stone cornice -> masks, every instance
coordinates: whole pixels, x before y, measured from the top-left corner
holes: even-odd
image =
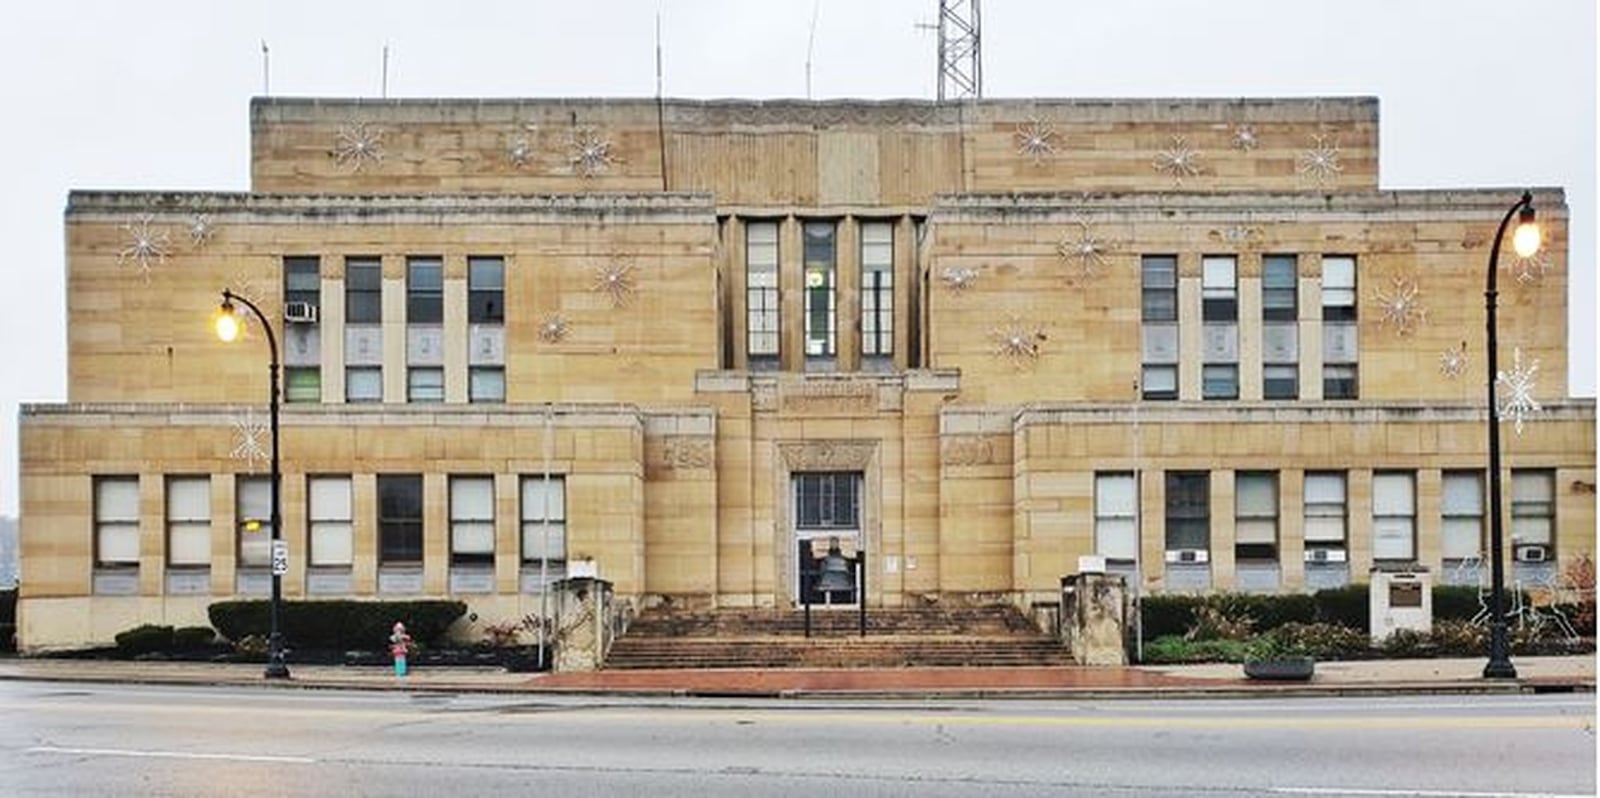
[[[1016,430],[1035,425],[1075,424],[1174,424],[1239,423],[1289,425],[1314,424],[1484,423],[1488,415],[1481,404],[1413,401],[1345,403],[1231,402],[1226,404],[1193,402],[1180,403],[1034,404],[1015,409],[1013,419]],[[1570,422],[1592,422],[1596,419],[1594,398],[1574,398],[1558,401],[1542,401],[1542,410],[1531,423]],[[946,408],[945,414],[962,412],[963,407]]]
[[[469,194],[381,195],[305,194],[267,194],[238,192],[80,191],[70,193],[66,213],[69,222],[101,221],[124,223],[130,214],[149,214],[159,220],[169,213],[175,222],[195,213],[205,213],[233,222],[312,224],[321,223],[347,223],[353,220],[381,220],[387,223],[440,221],[456,224],[468,221],[488,221],[500,223],[570,223],[574,216],[590,217],[600,213],[621,221],[667,223],[714,223],[716,211],[712,196],[706,193],[659,193],[637,194],[599,193],[537,195]]]
[[[1498,219],[1519,197],[1523,188],[1485,189],[1396,190],[1367,192],[1340,191],[1335,193],[1271,192],[1184,193],[1171,192],[1101,193],[984,193],[943,194],[935,196],[929,218],[932,223],[992,222],[1007,218],[1025,218],[1032,222],[1076,220],[1086,214],[1111,216],[1119,219],[1169,223],[1186,221],[1209,222],[1246,220],[1256,223],[1355,220],[1369,220],[1375,217],[1420,221],[1437,221]],[[1543,218],[1567,218],[1565,194],[1562,188],[1545,187],[1533,189],[1535,207]]]

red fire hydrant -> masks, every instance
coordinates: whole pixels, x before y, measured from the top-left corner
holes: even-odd
[[[402,622],[396,622],[389,640],[391,653],[394,660],[394,669],[396,677],[406,677],[408,670],[407,659],[412,640]]]

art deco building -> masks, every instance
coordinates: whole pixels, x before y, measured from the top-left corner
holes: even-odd
[[[256,301],[274,317],[284,361],[283,533],[290,550],[287,597],[458,597],[484,620],[537,612],[544,584],[588,560],[624,601],[706,607],[792,606],[814,587],[818,558],[832,542],[865,558],[868,607],[1049,600],[1083,554],[1099,553],[1144,591],[1301,591],[1365,580],[1374,564],[1422,564],[1444,581],[1478,582],[1486,534],[1484,281],[1492,235],[1522,189],[1380,190],[1375,99],[910,101],[324,100],[267,98],[252,104],[252,189],[247,193],[74,191],[67,206],[68,403],[24,406],[21,415],[21,645],[30,650],[101,642],[140,622],[203,624],[209,602],[267,592],[267,435],[268,358],[260,339],[222,345],[208,327],[224,287]],[[1548,580],[1560,561],[1594,546],[1595,404],[1567,397],[1567,210],[1559,188],[1532,192],[1547,247],[1531,260],[1501,255],[1499,333],[1505,388],[1506,555],[1515,581]]]

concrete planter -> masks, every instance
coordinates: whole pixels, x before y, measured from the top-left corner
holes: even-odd
[[[1246,677],[1255,680],[1284,681],[1308,681],[1314,676],[1315,659],[1306,656],[1276,657],[1245,661],[1243,666]]]

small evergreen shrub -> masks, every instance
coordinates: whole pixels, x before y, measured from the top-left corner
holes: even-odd
[[[1368,630],[1370,626],[1369,586],[1365,584],[1351,584],[1343,587],[1319,590],[1313,596],[1313,601],[1316,608],[1316,621],[1324,623],[1332,623],[1363,631]]]
[[[190,626],[176,629],[173,633],[173,649],[180,651],[190,651],[201,650],[211,647],[216,641],[216,633],[210,627],[202,626]]]
[[[467,611],[464,602],[436,600],[375,601],[332,600],[328,601],[283,601],[280,629],[289,647],[332,650],[367,650],[384,648],[394,622],[403,622],[412,638],[422,647],[432,647],[441,642],[448,628]],[[239,641],[250,635],[268,636],[270,630],[270,602],[265,600],[217,602],[207,609],[213,627],[228,640]]]
[[[170,626],[148,624],[144,624],[117,634],[114,638],[119,654],[126,657],[135,657],[147,654],[170,651],[174,644],[174,628]]]
[[[1250,642],[1235,640],[1186,640],[1182,636],[1172,635],[1155,639],[1146,643],[1143,650],[1143,662],[1153,664],[1182,664],[1220,662],[1242,662],[1252,657],[1256,649]]]
[[[1324,623],[1304,623],[1290,622],[1279,627],[1268,634],[1266,647],[1274,654],[1293,656],[1308,656],[1323,660],[1349,659],[1365,656],[1369,650],[1369,640],[1366,634],[1338,624]]]

